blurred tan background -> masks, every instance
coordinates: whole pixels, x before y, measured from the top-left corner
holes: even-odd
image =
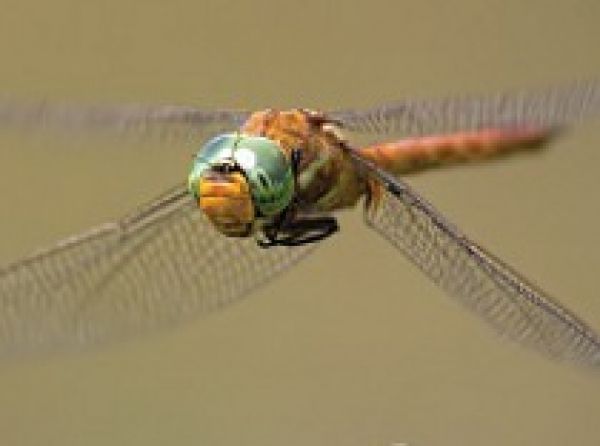
[[[363,227],[359,210],[342,215],[343,231],[302,264],[240,304],[175,331],[115,345],[88,353],[0,365],[0,435],[2,445],[362,445],[599,445],[600,374],[554,363],[502,340],[451,301],[383,241]],[[2,1],[0,20],[0,92],[19,97],[108,102],[189,103],[209,107],[365,106],[410,96],[431,96],[540,86],[600,75],[600,3],[593,1],[336,2],[226,1]],[[506,159],[498,163],[430,172],[410,179],[412,183],[470,234],[600,328],[600,296],[598,290],[600,205],[597,198],[600,155],[600,128],[597,121],[579,127],[541,154]],[[21,137],[0,135],[0,264],[4,264],[54,240],[120,215],[186,176],[193,147],[134,147],[123,144]]]

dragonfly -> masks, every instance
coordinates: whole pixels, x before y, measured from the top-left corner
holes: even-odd
[[[365,109],[339,109],[326,112],[312,109],[218,110],[176,105],[84,105],[41,102],[0,101],[0,125],[31,130],[51,129],[69,132],[108,132],[117,135],[158,136],[162,142],[192,137],[202,143],[185,180],[127,215],[68,238],[0,269],[0,357],[81,348],[178,325],[231,304],[294,265],[339,230],[335,212],[363,204],[366,224],[385,239],[449,295],[484,321],[498,333],[553,359],[588,366],[600,366],[600,335],[586,322],[462,232],[402,178],[404,174],[434,166],[493,158],[520,150],[543,146],[576,122],[600,115],[600,83],[581,82],[543,89],[435,99],[403,100]],[[357,146],[352,138],[370,137],[374,142]]]

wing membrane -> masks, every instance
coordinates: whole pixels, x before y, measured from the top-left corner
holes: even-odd
[[[354,132],[401,136],[414,136],[442,134],[451,132],[503,127],[552,128],[560,127],[582,119],[600,115],[600,84],[595,82],[580,83],[537,91],[518,91],[487,96],[475,97],[464,96],[437,100],[409,100],[396,102],[365,110],[341,110],[329,114],[347,129]]]
[[[388,240],[445,291],[489,323],[497,332],[553,358],[596,366],[600,365],[600,336],[591,328],[558,302],[520,276],[513,270],[460,232],[426,201],[406,184],[371,165],[360,162],[387,187],[379,203],[366,213],[367,223]]]
[[[6,99],[0,101],[0,126],[31,131],[51,131],[71,135],[79,133],[93,133],[120,136],[124,135],[140,138],[152,138],[162,140],[184,140],[188,138],[201,138],[211,134],[239,127],[250,113],[244,111],[224,110],[205,110],[189,106],[171,105],[82,105],[66,103],[53,103],[45,101],[29,102],[20,102]]]
[[[0,270],[0,356],[20,355],[32,352],[83,348],[96,343],[125,337],[179,323],[192,317],[229,304],[299,260],[311,247],[260,249],[253,239],[230,239],[216,232],[198,209],[183,187],[178,187],[122,220],[100,226],[81,235],[64,240],[52,248]]]

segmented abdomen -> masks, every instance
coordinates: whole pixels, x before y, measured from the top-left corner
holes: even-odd
[[[537,148],[557,133],[554,129],[509,128],[507,129],[485,129],[474,131],[449,134],[408,138],[396,141],[376,144],[358,149],[361,155],[387,171],[397,174],[403,174],[413,172],[437,165],[474,161],[501,155],[519,150]]]

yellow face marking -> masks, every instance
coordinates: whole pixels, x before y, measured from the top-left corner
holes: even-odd
[[[250,232],[255,218],[254,207],[248,184],[243,175],[237,172],[231,173],[210,173],[200,180],[198,186],[199,198],[199,206],[219,231],[228,236],[247,236]]]

